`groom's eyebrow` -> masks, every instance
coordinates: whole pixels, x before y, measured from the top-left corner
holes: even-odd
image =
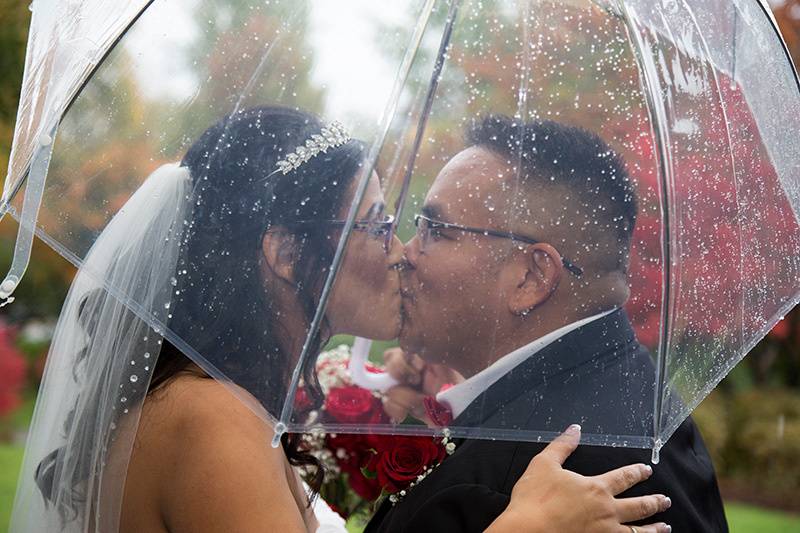
[[[421,213],[426,217],[430,219],[440,221],[444,221],[443,214],[441,209],[438,205],[434,204],[426,204],[421,208]]]

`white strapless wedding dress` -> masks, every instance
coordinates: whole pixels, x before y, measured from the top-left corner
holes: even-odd
[[[339,514],[332,510],[325,500],[318,496],[313,503],[313,511],[317,519],[319,526],[315,533],[347,533],[344,519]],[[309,489],[308,486],[304,484],[307,493]]]

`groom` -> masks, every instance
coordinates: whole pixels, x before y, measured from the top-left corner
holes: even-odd
[[[497,438],[460,440],[455,452],[395,505],[386,500],[368,525],[367,532],[482,531],[506,508],[513,485],[544,444],[503,441],[504,431],[560,431],[575,421],[582,424],[584,436],[625,435],[632,444],[646,445],[645,436],[652,435],[655,373],[649,353],[639,344],[622,308],[628,297],[627,267],[637,209],[635,195],[622,162],[601,139],[583,130],[551,122],[518,124],[505,117],[492,115],[473,127],[468,134],[468,147],[444,166],[429,192],[417,222],[418,234],[406,247],[408,267],[404,271],[404,324],[400,343],[405,352],[419,354],[426,362],[446,365],[467,379],[435,397],[457,428],[472,428],[476,436]],[[672,499],[672,508],[648,521],[665,521],[677,532],[728,531],[711,460],[692,419],[680,425],[663,448],[652,477],[621,496],[663,493]],[[581,445],[564,467],[584,475],[595,475],[631,463],[650,462],[649,450]]]

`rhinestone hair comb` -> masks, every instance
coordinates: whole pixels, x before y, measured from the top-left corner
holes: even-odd
[[[280,172],[286,174],[298,168],[304,163],[321,153],[325,153],[330,149],[343,145],[351,140],[350,134],[345,130],[343,125],[337,121],[334,121],[318,133],[313,135],[291,153],[287,155],[285,159],[278,161],[277,167],[270,175]]]

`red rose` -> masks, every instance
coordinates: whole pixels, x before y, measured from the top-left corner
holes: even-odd
[[[431,396],[426,396],[423,400],[423,404],[427,415],[433,424],[440,427],[445,427],[450,425],[453,421],[453,415],[452,411],[448,406],[437,401],[435,397]]]
[[[371,391],[355,386],[346,386],[331,389],[325,401],[324,407],[327,414],[336,422],[347,424],[375,424],[385,422],[385,417],[380,399],[375,397]]]
[[[372,447],[364,435],[352,434],[336,434],[334,435],[328,435],[326,439],[326,447],[331,450],[339,467],[345,472],[360,472],[362,467],[365,467],[374,454]]]
[[[377,477],[368,478],[360,471],[350,472],[349,471],[348,476],[349,485],[356,494],[367,501],[371,501],[375,500],[381,495],[382,487]]]
[[[399,437],[385,437],[380,440],[380,448],[370,462],[367,468],[376,473],[381,486],[389,493],[394,493],[404,489],[428,468],[437,464],[445,458],[445,449],[431,437]]]
[[[376,453],[370,435],[350,434],[327,435],[326,447],[331,450],[342,472],[348,474],[348,484],[356,494],[368,501],[375,500],[380,495],[382,487],[376,477],[369,478],[364,475],[362,470]]]
[[[310,410],[313,406],[313,401],[312,399],[304,387],[299,387],[296,392],[294,404],[295,404],[295,411],[298,413],[303,414]]]

